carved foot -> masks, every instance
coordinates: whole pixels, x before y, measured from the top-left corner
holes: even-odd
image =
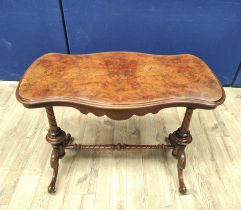
[[[177,166],[178,172],[179,186],[179,190],[181,194],[186,194],[186,187],[184,183],[183,176],[183,169],[185,168],[186,162],[186,158],[184,150],[184,148],[180,149],[179,148],[178,155],[178,162]]]
[[[51,181],[48,187],[48,191],[49,193],[53,193],[57,190],[55,190],[55,185],[57,178],[58,173],[59,159],[59,149],[56,147],[55,149],[54,147],[51,155],[50,162],[51,168],[53,168],[53,173]]]
[[[186,194],[186,187],[184,183],[183,176],[183,171],[185,167],[186,163],[186,158],[185,151],[184,151],[187,144],[188,144],[192,141],[192,137],[189,131],[182,132],[180,128],[178,130],[170,134],[168,138],[172,146],[174,146],[174,150],[173,148],[172,154],[178,161],[177,165],[179,184],[179,190],[181,194]]]

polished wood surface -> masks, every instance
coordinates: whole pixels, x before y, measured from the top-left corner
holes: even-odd
[[[131,109],[130,115],[133,114],[141,115],[146,113],[138,113],[137,109],[151,107],[149,111],[154,113],[164,107],[179,106],[186,106],[196,108],[214,108],[223,102],[225,97],[222,87],[218,80],[207,65],[200,59],[193,55],[185,54],[165,56],[128,52],[108,52],[103,53],[76,55],[70,55],[51,53],[38,58],[27,70],[20,83],[17,92],[17,98],[27,107],[41,107],[53,105],[59,105],[72,106],[80,109],[83,113],[88,112],[87,107],[106,109],[110,111],[116,110]],[[98,110],[90,111],[98,115],[104,115]]]
[[[80,152],[72,151],[67,151],[64,159],[60,160],[58,186],[56,195],[49,195],[46,191],[46,187],[49,183],[53,170],[49,167],[50,145],[44,140],[48,126],[48,120],[44,109],[25,109],[15,98],[14,94],[17,83],[10,84],[5,82],[0,82],[0,172],[0,210],[14,210],[19,209],[30,210],[81,210],[149,210],[172,209],[189,210],[198,209],[216,209],[220,210],[233,209],[240,209],[241,203],[240,173],[241,159],[240,153],[241,119],[240,111],[241,103],[241,89],[225,88],[227,98],[223,105],[214,110],[194,110],[190,127],[194,141],[186,147],[187,163],[184,173],[187,190],[186,196],[179,196],[176,167],[176,160],[172,158],[171,151],[163,152],[153,150],[101,151],[94,151],[84,150]],[[88,144],[149,144],[165,143],[163,139],[180,125],[185,112],[185,108],[175,108],[165,109],[155,115],[149,114],[142,117],[135,116],[125,121],[113,121],[106,117],[96,117],[92,114],[82,115],[77,110],[66,107],[55,107],[57,123],[65,130],[70,132],[75,138],[75,143]]]

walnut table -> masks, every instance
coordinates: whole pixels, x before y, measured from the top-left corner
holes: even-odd
[[[19,83],[16,92],[17,99],[27,108],[36,108],[45,107],[48,116],[49,128],[46,138],[53,148],[50,161],[50,164],[53,169],[53,174],[52,179],[48,188],[49,193],[55,192],[55,187],[58,171],[59,159],[63,157],[66,149],[114,149],[118,150],[129,149],[172,149],[172,155],[178,159],[177,164],[180,192],[184,194],[186,189],[183,179],[183,170],[186,164],[185,147],[192,141],[192,137],[189,131],[190,120],[194,109],[198,108],[203,109],[213,109],[224,102],[225,98],[225,93],[220,83],[205,62],[193,55],[187,54],[160,56],[148,54],[128,52],[107,52],[103,53],[76,55],[69,55],[53,53],[46,54],[34,61],[27,70]],[[74,144],[70,135],[65,133],[57,124],[52,106],[67,106],[77,108],[81,113],[86,114],[90,112],[98,116],[105,115],[114,120],[124,120],[129,118],[133,115],[143,116],[148,113],[156,113],[163,108],[172,107],[186,107],[186,112],[181,126],[168,137],[170,144],[146,145],[113,144],[103,145],[88,145]]]

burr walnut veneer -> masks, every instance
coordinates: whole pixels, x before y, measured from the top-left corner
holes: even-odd
[[[172,149],[172,155],[178,159],[178,165],[177,163],[180,192],[185,194],[186,188],[183,179],[183,170],[186,164],[185,147],[192,141],[192,137],[189,131],[189,125],[193,110],[197,108],[206,109],[213,109],[222,104],[225,99],[225,93],[220,83],[205,62],[193,55],[188,54],[172,55],[157,55],[129,52],[107,52],[103,53],[76,55],[70,55],[53,53],[45,54],[32,63],[20,81],[16,91],[16,97],[26,108],[36,108],[45,107],[47,113],[49,124],[49,129],[46,139],[52,145],[53,149],[50,162],[53,169],[53,176],[48,189],[50,193],[55,191],[55,183],[57,178],[59,159],[63,157],[66,149],[115,149],[119,150],[126,149]],[[156,113],[163,108],[172,107],[186,107],[186,112],[181,126],[168,137],[170,144],[146,145],[111,144],[105,145],[89,145],[73,144],[71,136],[58,127],[53,110],[53,106],[68,106],[73,107],[85,114],[90,112],[98,116],[106,115],[113,120],[124,120],[129,118],[133,115],[137,115],[141,116],[150,113]]]

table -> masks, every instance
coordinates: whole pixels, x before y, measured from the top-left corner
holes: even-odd
[[[179,186],[179,191],[183,194],[187,193],[183,178],[183,173],[186,163],[185,147],[193,140],[189,130],[189,126],[192,115],[194,109],[213,109],[224,102],[225,98],[225,93],[219,81],[205,62],[195,56],[190,54],[168,55],[158,55],[130,52],[103,52],[91,54],[71,55],[52,53],[48,53],[35,60],[29,67],[20,81],[16,90],[16,98],[27,108],[38,108],[45,107],[48,119],[49,129],[45,139],[52,145],[52,152],[50,160],[50,164],[53,169],[53,175],[48,188],[49,193],[55,192],[55,185],[58,173],[59,159],[64,157],[66,149],[111,149],[115,150],[136,149],[171,149],[174,157],[177,158],[177,163]],[[57,124],[53,108],[55,106],[66,106],[76,108],[83,114],[92,113],[97,116],[101,116],[105,115],[114,120],[125,120],[134,115],[141,116],[150,113],[156,113],[164,108],[173,107],[185,107],[186,111],[183,121],[180,127],[168,136],[169,144],[147,145],[112,144],[100,145],[90,145],[74,144],[73,139],[70,134],[66,134]]]

